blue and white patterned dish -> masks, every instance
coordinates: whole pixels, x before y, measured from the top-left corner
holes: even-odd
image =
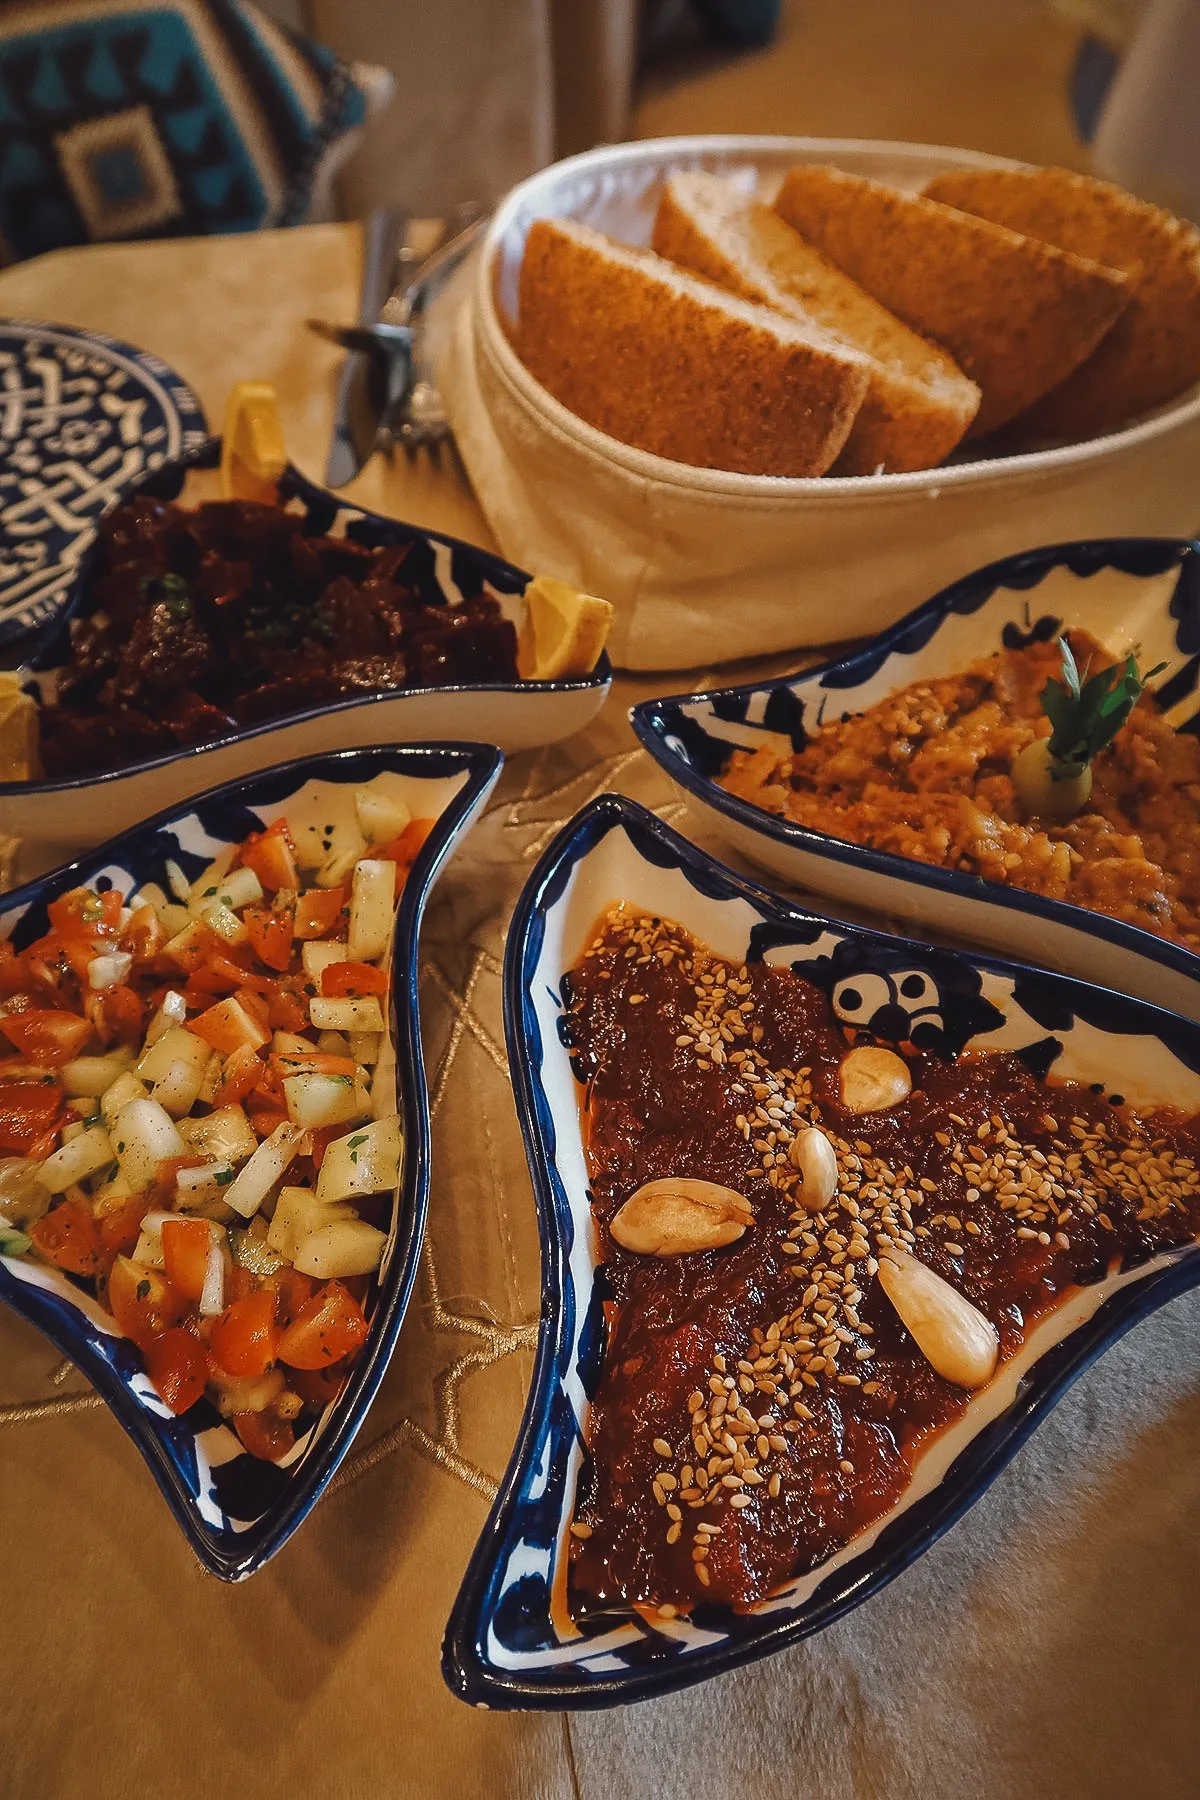
[[[471,737],[510,753],[558,741],[586,725],[604,703],[612,680],[607,655],[588,676],[560,681],[470,684],[366,695],[239,730],[226,738],[179,749],[98,776],[0,783],[0,831],[21,840],[28,856],[40,855],[40,867],[94,844],[101,834],[120,829],[207,786],[239,777],[294,755],[390,742],[420,742]],[[288,467],[280,486],[280,498],[304,509],[312,533],[344,534],[369,546],[411,543],[404,576],[420,584],[428,604],[451,605],[486,583],[516,624],[530,574],[471,544],[354,507]],[[24,658],[33,690],[50,695],[55,668],[64,660],[64,636],[87,588],[86,562],[68,613],[27,643]],[[139,484],[160,499],[180,497],[190,470],[215,467],[220,445],[212,439],[199,450]]]
[[[157,357],[102,334],[34,321],[4,320],[0,322],[0,646],[51,619],[65,604],[99,516],[141,478],[206,440],[208,427],[198,400],[176,374]]]
[[[825,716],[858,714],[913,680],[946,676],[999,649],[1053,636],[1065,625],[1085,628],[1117,654],[1137,648],[1144,668],[1163,661],[1167,668],[1151,685],[1175,729],[1196,733],[1200,721],[1200,543],[1182,539],[1119,538],[1049,546],[991,563],[956,582],[849,656],[777,681],[642,702],[630,712],[635,733],[685,795],[709,809],[707,816],[728,843],[790,885],[852,907],[869,909],[923,933],[930,930],[1064,971],[1200,1018],[1200,956],[1151,933],[1074,905],[848,842],[799,826],[728,793],[716,782],[734,749],[770,744],[799,749]]]
[[[206,1398],[176,1419],[148,1383],[141,1355],[102,1309],[68,1278],[30,1258],[0,1258],[0,1299],[44,1332],[86,1374],[138,1446],[196,1554],[209,1570],[228,1581],[246,1578],[277,1551],[306,1516],[340,1463],[366,1414],[395,1345],[410,1294],[424,1229],[429,1180],[429,1120],[418,1011],[417,944],[424,906],[442,868],[483,807],[502,767],[502,755],[490,746],[450,743],[339,752],[297,761],[200,795],[184,808],[161,814],[82,859],[6,896],[0,909],[0,934],[23,944],[45,932],[45,904],[78,884],[99,881],[127,894],[149,880],[162,881],[164,858],[173,858],[193,880],[223,847],[279,816],[319,807],[321,820],[353,822],[355,789],[386,772],[402,777],[413,814],[438,818],[411,872],[398,909],[393,950],[391,1035],[405,1147],[389,1242],[369,1307],[370,1335],[343,1391],[280,1466],[250,1458]]]
[[[1033,1332],[1026,1346],[922,1457],[903,1501],[827,1563],[744,1612],[715,1604],[651,1624],[632,1607],[572,1624],[565,1611],[566,1539],[603,1350],[606,1281],[590,1211],[577,1089],[561,1034],[563,980],[613,900],[674,920],[725,957],[792,966],[830,990],[850,977],[861,994],[866,975],[888,1005],[871,1024],[894,1022],[905,976],[921,975],[923,1021],[933,992],[950,1046],[1017,1049],[1035,1045],[1054,1076],[1117,1088],[1134,1104],[1171,1101],[1192,1112],[1200,1106],[1200,1027],[1144,1004],[1066,978],[829,922],[775,897],[722,866],[631,801],[607,794],[579,813],[544,854],[522,894],[509,932],[505,972],[506,1035],[539,1218],[543,1264],[542,1324],[532,1388],[517,1449],[458,1596],[443,1646],[443,1672],[456,1695],[487,1707],[575,1708],[615,1704],[666,1692],[747,1661],[820,1630],[892,1579],[963,1514],[1079,1373],[1138,1319],[1200,1280],[1200,1244],[1162,1255],[1077,1292]],[[1003,1027],[981,1024],[981,997],[1004,1014]]]

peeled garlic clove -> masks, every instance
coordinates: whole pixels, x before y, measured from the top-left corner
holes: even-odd
[[[941,1276],[896,1246],[880,1250],[878,1278],[899,1317],[935,1371],[945,1379],[968,1390],[986,1384],[996,1369],[999,1353],[999,1336],[991,1321]]]
[[[880,1046],[864,1046],[851,1049],[840,1065],[839,1080],[842,1103],[849,1111],[860,1114],[887,1109],[906,1099],[912,1093],[912,1079],[907,1064],[894,1052]]]
[[[753,1212],[746,1198],[734,1190],[699,1179],[667,1177],[646,1183],[622,1204],[610,1223],[611,1236],[624,1247],[641,1255],[675,1256],[724,1246],[738,1240],[753,1221]]]
[[[822,1211],[833,1199],[837,1189],[839,1174],[836,1153],[830,1139],[818,1128],[806,1128],[799,1131],[793,1139],[789,1149],[791,1165],[801,1173],[800,1187],[792,1195],[805,1210],[814,1213]]]

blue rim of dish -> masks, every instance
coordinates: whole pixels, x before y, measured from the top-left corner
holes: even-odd
[[[102,332],[46,321],[9,317],[0,319],[0,335],[9,332],[28,338],[44,337],[63,342],[83,355],[108,352],[114,358],[135,368],[142,377],[144,392],[149,381],[160,391],[156,398],[161,417],[169,423],[172,410],[181,447],[175,456],[150,467],[133,483],[124,484],[109,504],[116,504],[137,482],[178,460],[187,459],[208,437],[208,424],[200,401],[183,377],[156,354]],[[0,647],[6,655],[10,646],[57,623],[63,617],[78,577],[66,578],[64,564],[57,565],[64,574],[60,600],[46,619],[33,623],[0,612]],[[46,585],[52,588],[55,584],[52,571]],[[11,440],[0,442],[0,454]]]
[[[556,1117],[540,1080],[541,1030],[528,998],[543,940],[545,911],[561,895],[573,870],[615,829],[624,829],[638,854],[657,867],[679,870],[701,896],[743,899],[774,924],[805,927],[829,922],[839,934],[928,955],[920,941],[827,918],[787,901],[729,868],[626,797],[605,793],[578,812],[540,857],[518,901],[508,933],[504,972],[505,1029],[516,1100],[533,1188],[542,1254],[541,1320],[530,1393],[510,1463],[464,1576],[443,1640],[442,1675],[456,1697],[485,1708],[564,1710],[603,1708],[671,1693],[817,1634],[888,1584],[956,1523],[1006,1466],[1050,1409],[1100,1355],[1149,1313],[1200,1283],[1200,1251],[1186,1245],[1169,1265],[1114,1292],[1088,1319],[1043,1353],[1023,1378],[1011,1403],[967,1442],[936,1486],[889,1523],[861,1556],[834,1570],[792,1616],[776,1615],[755,1629],[750,1615],[715,1606],[694,1611],[700,1621],[741,1622],[749,1635],[673,1654],[665,1644],[662,1664],[565,1682],[551,1670],[544,1681],[494,1668],[485,1643],[526,1488],[555,1432],[554,1403],[569,1369],[576,1300],[567,1275],[575,1225],[556,1165]],[[1013,961],[954,950],[938,953],[975,969],[1046,981],[1074,1010],[1104,1009],[1107,1029],[1154,1034],[1193,1069],[1200,1072],[1200,1026],[1140,1000]]]
[[[15,1279],[0,1263],[0,1299],[33,1324],[90,1379],[142,1453],[171,1510],[204,1568],[226,1581],[244,1580],[276,1553],[307,1516],[339,1466],[374,1397],[392,1354],[411,1294],[426,1222],[430,1176],[428,1095],[420,1033],[417,954],[421,919],[434,884],[472,814],[498,779],[504,758],[493,746],[451,741],[411,746],[382,746],[326,752],[276,765],[181,801],[74,861],[0,897],[0,923],[24,911],[93,878],[166,828],[211,805],[256,805],[293,795],[309,779],[336,779],[339,771],[362,770],[369,776],[384,769],[430,778],[465,775],[467,779],[442,811],[404,886],[394,926],[392,995],[397,1087],[405,1144],[394,1248],[371,1315],[367,1342],[334,1406],[337,1412],[305,1458],[302,1472],[283,1489],[282,1504],[271,1505],[251,1526],[238,1532],[203,1528],[181,1462],[193,1437],[179,1421],[155,1423],[93,1343],[88,1325],[59,1298]],[[134,1346],[120,1336],[104,1341],[124,1345],[123,1364],[130,1369],[142,1366]]]
[[[951,584],[847,656],[769,681],[655,698],[635,705],[628,716],[637,739],[669,776],[692,797],[744,827],[789,848],[927,888],[1016,910],[1067,926],[1135,952],[1195,981],[1200,970],[1197,954],[1154,933],[1076,905],[829,836],[781,818],[728,792],[711,776],[700,773],[667,739],[678,731],[680,708],[695,704],[735,707],[765,694],[764,727],[789,733],[786,723],[775,727],[766,718],[773,698],[810,685],[834,692],[870,677],[892,656],[921,650],[948,615],[976,612],[1001,586],[1018,591],[1036,586],[1053,568],[1064,567],[1083,579],[1107,567],[1131,574],[1159,575],[1176,562],[1189,571],[1191,627],[1200,649],[1200,538],[1116,538],[1063,542],[995,560]],[[1200,714],[1186,728],[1196,728]]]
[[[0,802],[11,796],[48,795],[102,787],[292,726],[359,709],[433,695],[558,694],[604,689],[612,682],[612,665],[604,651],[590,675],[562,680],[461,684],[385,690],[289,713],[218,737],[94,774],[27,781],[0,782]],[[311,481],[289,463],[279,485],[281,505],[294,498],[305,506],[314,534],[325,533],[341,513],[347,514],[347,536],[359,535],[381,545],[421,539],[444,547],[475,566],[501,592],[518,595],[532,578],[530,574],[467,541],[390,518],[346,502]],[[94,544],[81,560],[79,572],[63,611],[4,647],[6,662],[15,654],[32,671],[51,668],[62,653],[62,641],[79,610],[95,558]],[[212,469],[220,462],[220,438],[212,438],[124,490],[114,501],[114,505],[143,493],[169,500],[179,497],[189,469]]]

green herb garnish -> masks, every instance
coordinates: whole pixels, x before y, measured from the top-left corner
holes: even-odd
[[[187,620],[193,615],[188,581],[183,577],[171,571],[160,576],[151,575],[143,577],[139,585],[141,597],[145,602],[165,604],[170,617],[177,621]]]
[[[0,1256],[15,1257],[23,1255],[30,1249],[32,1240],[26,1234],[7,1226],[0,1226]]]
[[[1049,678],[1039,698],[1053,728],[1048,744],[1050,776],[1055,782],[1076,779],[1123,726],[1149,680],[1167,666],[1161,662],[1142,676],[1133,653],[1126,657],[1124,665],[1114,665],[1089,676],[1087,663],[1081,674],[1065,634],[1058,639],[1064,679]]]

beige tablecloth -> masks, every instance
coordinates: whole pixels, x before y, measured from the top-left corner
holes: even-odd
[[[670,1698],[607,1714],[501,1716],[467,1710],[443,1689],[437,1661],[443,1624],[516,1432],[530,1367],[539,1292],[536,1232],[502,1043],[499,975],[506,921],[521,883],[558,824],[595,793],[615,786],[677,818],[669,789],[633,744],[624,709],[649,684],[620,683],[596,726],[559,749],[514,759],[490,810],[435,894],[424,942],[422,997],[434,1119],[434,1172],[429,1238],[402,1340],[373,1411],[334,1486],[288,1547],[251,1582],[232,1590],[199,1572],[131,1444],[74,1371],[22,1322],[0,1316],[0,1531],[4,1636],[0,1659],[0,1795],[6,1800],[214,1800],[358,1800],[359,1796],[516,1800],[700,1800],[924,1800],[1195,1796],[1200,1789],[1200,1293],[1182,1299],[1140,1327],[1084,1377],[968,1518],[888,1590],[819,1638],[757,1666]],[[0,312],[97,326],[158,351],[196,386],[215,421],[234,378],[265,375],[279,385],[289,445],[311,474],[323,465],[337,357],[302,330],[307,313],[349,318],[358,280],[356,228],[333,226],[271,236],[67,252],[0,274]],[[373,464],[352,491],[363,502],[484,540],[480,514],[452,471]]]

